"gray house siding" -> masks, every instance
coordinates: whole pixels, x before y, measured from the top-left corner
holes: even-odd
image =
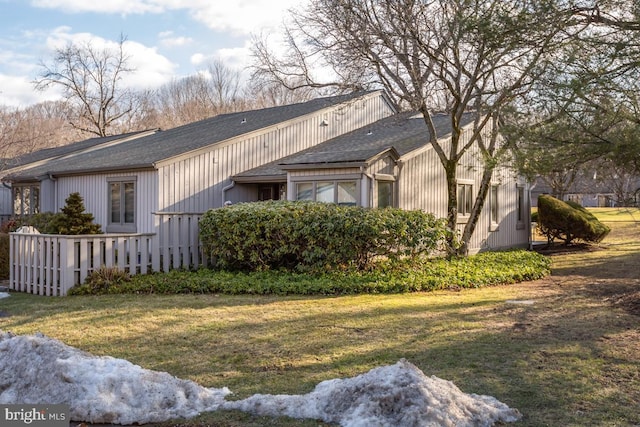
[[[86,211],[92,213],[95,218],[95,222],[101,224],[104,232],[109,222],[109,180],[126,178],[135,181],[135,208],[136,232],[141,233],[154,232],[154,215],[158,202],[158,183],[156,171],[128,171],[124,172],[105,173],[83,176],[60,177],[57,181],[58,188],[56,198],[56,206],[50,211],[57,212],[64,206],[65,199],[73,192],[79,192],[83,198]]]
[[[221,207],[225,201],[235,202],[258,200],[257,186],[232,186],[231,176],[260,166],[308,148],[391,115],[395,113],[380,92],[375,92],[357,100],[326,109],[322,111],[227,141],[218,144],[200,152],[190,153],[188,157],[173,159],[162,163],[158,168],[159,182],[159,210],[166,212],[202,212],[210,208]]]

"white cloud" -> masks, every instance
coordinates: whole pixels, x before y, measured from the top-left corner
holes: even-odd
[[[193,43],[193,39],[189,37],[179,36],[175,36],[173,31],[165,31],[158,34],[159,39],[161,45],[168,48],[179,47],[183,47],[189,45]]]
[[[153,13],[159,13],[164,11],[163,1],[145,0],[120,0],[98,1],[74,0],[33,0],[32,5],[36,7],[52,9],[59,9],[71,13],[91,12],[102,13],[132,14]]]
[[[60,95],[54,91],[40,92],[36,91],[31,81],[27,77],[0,74],[0,106],[19,107],[23,107],[48,100],[60,99]]]
[[[278,29],[287,14],[287,10],[301,5],[301,0],[272,0],[268,2],[261,0],[253,0],[218,2],[206,0],[124,0],[95,1],[77,0],[33,0],[31,5],[42,8],[57,9],[70,13],[79,13],[86,12],[120,14],[124,15],[152,13],[157,14],[177,10],[187,10],[194,19],[204,24],[212,30],[223,32],[230,32],[236,35],[246,35],[260,30],[271,31]]]
[[[190,7],[192,16],[212,29],[219,31],[228,31],[237,35],[244,35],[260,31],[273,31],[278,29],[286,16],[288,9],[301,4],[300,0],[275,0],[268,2],[261,0],[247,0],[241,1],[220,3],[206,2],[198,2],[197,7]]]
[[[226,48],[217,50],[214,54],[195,53],[190,58],[191,64],[195,66],[201,66],[216,60],[221,60],[227,67],[237,69],[243,69],[250,65],[251,58],[250,55],[250,51],[248,47],[242,47],[238,48]]]
[[[208,60],[207,56],[201,53],[196,53],[191,56],[190,60],[191,64],[196,65],[196,66],[201,65]]]
[[[135,70],[127,76],[125,82],[126,86],[138,89],[156,87],[171,80],[177,66],[164,56],[158,53],[156,47],[149,47],[137,42],[126,40],[123,45],[124,49],[129,58],[128,65]],[[79,44],[88,44],[97,49],[118,49],[118,41],[107,40],[89,33],[71,33],[69,27],[59,27],[53,31],[47,39],[47,46],[52,50],[63,47],[70,43]]]

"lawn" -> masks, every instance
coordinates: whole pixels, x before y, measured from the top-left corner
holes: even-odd
[[[149,295],[125,295],[48,298],[19,294],[0,300],[0,329],[26,335],[38,331],[91,353],[123,358],[149,369],[165,371],[210,387],[229,387],[234,393],[233,398],[243,398],[255,393],[298,394],[309,392],[319,381],[339,377],[350,377],[405,358],[428,374],[452,381],[465,392],[491,395],[524,413],[519,426],[632,426],[640,424],[640,320],[632,295],[640,290],[640,217],[637,210],[623,222],[616,211],[595,212],[614,229],[598,248],[562,251],[553,255],[553,274],[546,279],[514,285],[466,290],[408,294],[317,297],[190,295],[167,296]],[[316,426],[325,424],[314,421],[260,418],[234,412],[207,413],[196,419],[168,424],[194,426]]]

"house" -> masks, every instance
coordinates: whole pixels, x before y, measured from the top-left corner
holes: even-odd
[[[640,177],[629,174],[622,174],[609,177],[598,177],[595,172],[588,173],[577,173],[570,185],[563,189],[563,194],[558,197],[565,201],[571,201],[579,204],[584,207],[611,207],[640,206]],[[537,198],[543,194],[554,194],[553,188],[543,179],[539,177],[532,182],[531,193],[533,206],[537,206]]]
[[[446,217],[446,196],[444,172],[431,145],[423,119],[413,114],[396,112],[383,90],[317,99],[299,104],[222,115],[172,129],[110,140],[69,151],[8,170],[3,180],[15,188],[29,188],[29,194],[39,193],[38,199],[29,201],[40,211],[59,211],[69,193],[80,192],[88,211],[110,236],[138,236],[139,240],[97,241],[75,244],[89,248],[89,259],[81,266],[83,256],[69,249],[67,263],[75,262],[75,282],[81,281],[92,267],[104,263],[115,254],[138,252],[138,256],[119,260],[119,265],[145,273],[147,262],[134,266],[133,259],[150,259],[154,270],[199,264],[197,254],[185,247],[198,245],[197,224],[199,216],[207,210],[233,203],[273,199],[312,200],[370,207],[396,206],[405,209],[420,209]],[[528,185],[508,167],[496,169],[492,183],[490,209],[485,209],[470,247],[475,251],[529,245]],[[469,200],[479,185],[482,168],[480,157],[472,151],[465,155],[458,171],[461,197],[460,223],[469,217]],[[451,132],[450,118],[443,115],[434,118],[437,129],[446,141]],[[118,244],[128,246],[108,256],[97,255],[96,245],[107,248]],[[471,132],[473,114],[463,117],[467,135]],[[15,275],[26,276],[30,268],[25,267]],[[64,252],[56,242],[53,250]],[[49,259],[48,251],[38,257]]]
[[[48,148],[25,154],[13,159],[7,159],[3,163],[0,175],[3,184],[0,196],[0,216],[5,217],[28,215],[40,212],[43,204],[47,207],[52,203],[48,198],[41,202],[41,195],[44,190],[45,197],[51,198],[55,192],[48,191],[45,177],[24,175],[19,179],[21,170],[28,169],[35,171],[40,167],[54,161],[71,161],[75,155],[152,134],[158,130],[148,130],[128,133],[116,136],[100,137],[93,138],[58,147]]]

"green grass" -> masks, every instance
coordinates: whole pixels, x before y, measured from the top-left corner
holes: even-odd
[[[630,208],[589,208],[588,210],[594,214],[600,221],[605,222],[640,222],[640,208],[628,207]]]
[[[640,424],[638,405],[640,401],[640,341],[639,318],[611,305],[615,292],[628,286],[640,287],[637,267],[640,263],[640,228],[634,224],[612,223],[613,231],[599,250],[560,254],[553,257],[553,276],[540,281],[499,287],[408,294],[329,296],[183,295],[118,295],[57,298],[15,294],[0,301],[0,310],[10,317],[0,317],[0,329],[28,335],[37,331],[94,354],[123,358],[149,369],[161,370],[212,387],[228,386],[235,394],[230,398],[243,398],[255,393],[298,394],[309,392],[320,380],[348,377],[406,358],[425,372],[454,382],[465,392],[491,395],[524,413],[519,426],[632,426]],[[325,425],[316,421],[260,418],[237,412],[215,412],[179,424],[190,426],[314,426]],[[512,304],[510,300],[534,300],[534,305]],[[624,277],[611,273],[625,271]]]

